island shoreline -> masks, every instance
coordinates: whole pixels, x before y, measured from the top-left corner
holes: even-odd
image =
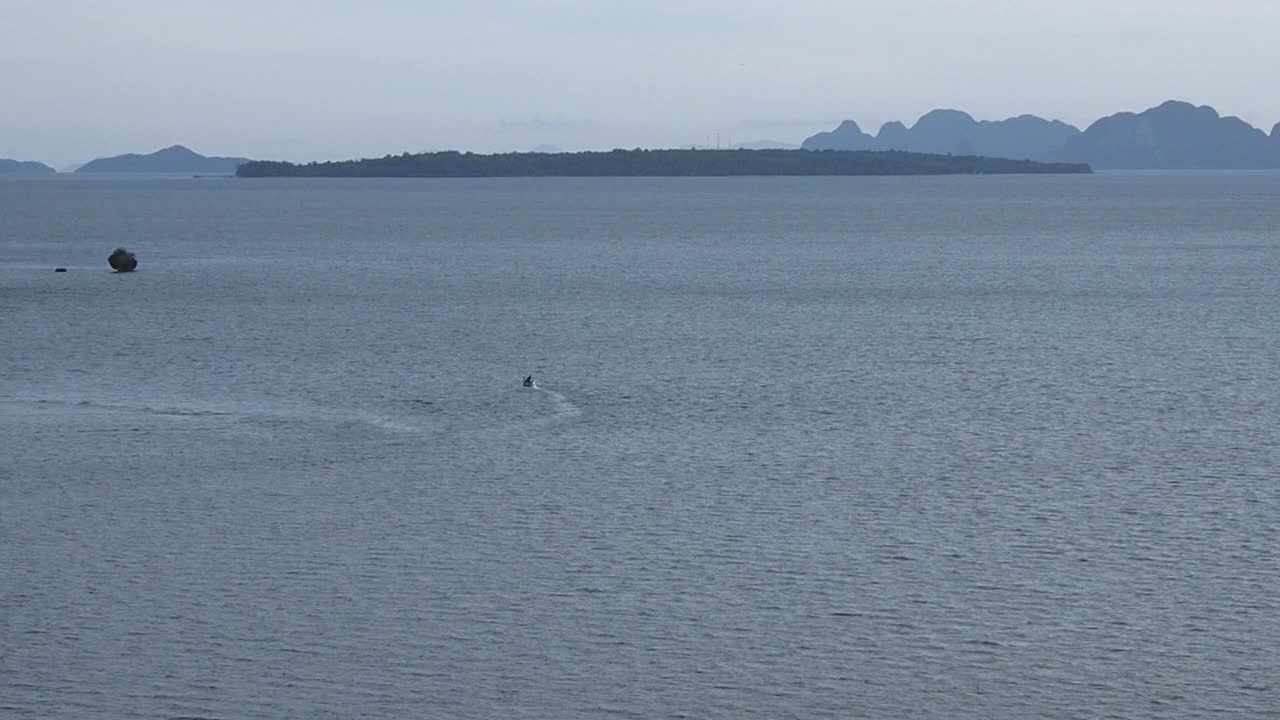
[[[1081,163],[1053,163],[974,156],[956,156],[895,151],[783,150],[690,150],[616,150],[603,152],[474,154],[451,151],[415,154],[389,155],[379,158],[304,164],[270,161],[253,161],[238,166],[236,176],[246,178],[292,177],[371,178],[377,177],[464,178],[530,177],[706,177],[773,176],[777,177],[1017,174],[1092,174],[1091,166]]]

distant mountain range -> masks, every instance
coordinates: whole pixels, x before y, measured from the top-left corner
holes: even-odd
[[[23,174],[49,174],[57,172],[53,168],[42,163],[30,161],[20,161],[9,159],[0,158],[0,175]]]
[[[1086,159],[1098,167],[1138,169],[1249,169],[1280,168],[1280,124],[1269,135],[1235,116],[1222,117],[1210,106],[1197,107],[1185,102],[1170,101],[1141,113],[1120,113],[1099,120],[1082,133],[1068,139],[1061,151],[1053,157]]]
[[[807,150],[887,151],[1087,164],[1096,169],[1280,169],[1280,122],[1268,134],[1235,116],[1222,116],[1213,108],[1172,100],[1139,113],[1123,112],[1101,118],[1083,130],[1066,123],[1026,114],[999,121],[979,121],[963,111],[936,109],[920,117],[912,127],[896,121],[883,124],[875,135],[866,132],[853,120],[845,120],[834,129],[809,136],[800,147]],[[178,144],[149,154],[130,154],[100,158],[73,169],[77,173],[130,173],[235,175],[239,166],[252,161],[242,157],[207,157]],[[54,169],[42,163],[0,159],[0,174],[51,174]],[[786,149],[797,147],[781,141],[764,140],[733,145],[734,149]],[[531,151],[540,154],[559,154],[560,147],[542,144]],[[711,150],[694,144],[685,148]]]
[[[1027,115],[996,122],[978,121],[965,112],[941,109],[926,113],[910,128],[897,121],[884,124],[876,136],[868,135],[852,120],[846,120],[832,131],[819,133],[806,139],[801,147],[811,150],[891,150],[1014,158],[1048,159],[1071,137],[1080,133],[1079,129],[1071,125]]]
[[[248,158],[224,157],[206,157],[179,144],[146,155],[128,154],[93,160],[77,169],[76,174],[99,173],[185,173],[233,175],[239,165],[250,162]]]
[[[852,119],[844,122],[832,131],[819,133],[804,140],[805,150],[891,150],[1086,163],[1096,168],[1129,169],[1231,169],[1280,168],[1280,123],[1269,135],[1236,117],[1221,117],[1214,108],[1177,101],[1169,101],[1140,113],[1120,113],[1100,119],[1083,131],[1068,124],[1027,115],[1000,121],[977,121],[966,113],[953,110],[935,110],[921,117],[911,129],[899,122],[886,123],[874,137],[862,131]]]

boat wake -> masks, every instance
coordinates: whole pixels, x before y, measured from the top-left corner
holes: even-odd
[[[90,394],[55,397],[0,397],[0,416],[30,417],[32,412],[80,431],[92,431],[120,425],[136,426],[139,418],[151,418],[147,429],[199,432],[294,432],[338,436],[353,440],[367,434],[466,436],[517,431],[536,431],[583,414],[579,408],[561,392],[535,384],[526,389],[534,392],[521,407],[512,407],[509,399],[493,398],[493,402],[475,405],[402,398],[390,407],[337,407],[305,403],[210,401],[185,401],[173,398],[153,399],[98,398]]]
[[[354,408],[348,409],[300,406],[294,407],[276,407],[256,404],[243,406],[225,404],[175,405],[168,403],[134,403],[115,401],[51,398],[2,398],[0,405],[22,406],[45,414],[72,417],[95,418],[99,421],[108,421],[113,416],[148,417],[178,421],[199,422],[204,429],[228,428],[238,425],[277,427],[288,425],[313,425],[317,423],[337,428],[361,426],[397,433],[417,433],[428,429],[402,419]]]
[[[580,409],[566,398],[563,394],[540,386],[535,382],[533,388],[550,398],[553,402],[555,413],[560,416],[576,416],[581,414]]]

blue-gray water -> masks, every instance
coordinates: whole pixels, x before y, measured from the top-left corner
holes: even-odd
[[[0,718],[1096,718],[1276,718],[1280,699],[1280,173],[1042,177],[404,181],[56,180],[0,181]],[[138,253],[139,272],[115,276],[104,260],[118,244]]]

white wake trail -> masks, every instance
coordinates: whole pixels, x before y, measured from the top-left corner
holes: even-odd
[[[553,402],[556,414],[563,416],[574,416],[582,414],[580,409],[562,394],[553,390],[541,387],[535,381],[533,389],[538,391],[549,397]]]

